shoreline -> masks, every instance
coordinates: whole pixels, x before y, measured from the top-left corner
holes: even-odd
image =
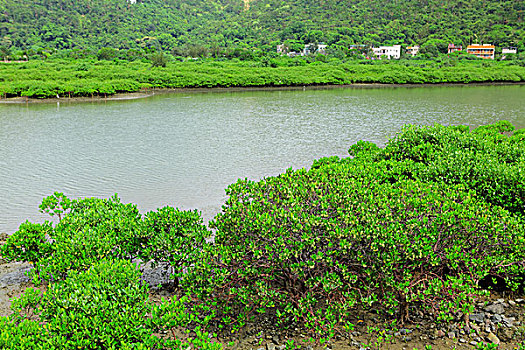
[[[25,104],[58,103],[63,102],[74,103],[118,101],[135,100],[153,97],[157,94],[182,93],[213,93],[253,91],[282,91],[315,90],[350,89],[374,89],[395,88],[442,87],[465,86],[502,86],[525,85],[525,81],[517,82],[486,82],[464,83],[459,82],[455,83],[424,83],[418,84],[414,83],[400,84],[373,83],[335,84],[318,85],[280,86],[251,86],[217,87],[206,88],[198,87],[172,88],[155,88],[128,93],[118,93],[107,96],[95,95],[92,97],[70,97],[48,98],[40,99],[36,98],[20,97],[0,98],[0,104]]]

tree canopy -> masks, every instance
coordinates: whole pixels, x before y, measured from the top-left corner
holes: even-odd
[[[196,56],[204,50],[209,52],[221,48],[255,48],[274,52],[276,43],[291,40],[303,42],[324,42],[334,47],[356,44],[424,44],[429,41],[440,41],[466,45],[474,42],[492,43],[498,46],[515,46],[524,49],[525,27],[523,20],[525,3],[511,0],[492,1],[482,0],[393,0],[383,1],[361,0],[254,0],[247,2],[240,0],[140,0],[133,4],[127,0],[29,0],[21,2],[13,0],[1,0],[0,5],[0,47],[24,50],[53,49],[86,49],[98,51],[102,48],[160,50],[174,54]]]

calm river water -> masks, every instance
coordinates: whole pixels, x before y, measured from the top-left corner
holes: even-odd
[[[475,126],[505,119],[520,128],[525,127],[525,86],[453,86],[445,87],[341,88],[321,90],[261,91],[223,91],[162,94],[145,99],[86,103],[69,103],[0,105],[0,232],[14,232],[24,220],[43,221],[46,217],[37,211],[43,197],[59,191],[73,198],[90,196],[107,197],[117,193],[123,201],[136,203],[142,212],[169,205],[187,209],[198,208],[207,221],[218,212],[225,198],[224,188],[239,178],[258,179],[283,172],[288,168],[308,167],[315,158],[333,155],[345,156],[350,145],[361,139],[382,145],[406,124],[464,124]]]

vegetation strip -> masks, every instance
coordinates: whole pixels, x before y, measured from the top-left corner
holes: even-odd
[[[119,93],[127,93],[156,88],[186,88],[295,86],[318,85],[343,85],[361,83],[406,84],[474,83],[479,82],[525,82],[525,68],[510,62],[460,61],[455,58],[448,58],[442,61],[421,61],[415,60],[380,62],[361,61],[351,62],[316,62],[308,64],[302,59],[280,58],[274,60],[272,67],[256,61],[205,61],[170,63],[165,67],[153,67],[150,63],[138,62],[82,60],[74,61],[31,61],[22,63],[0,64],[0,95],[4,98],[25,96],[29,98],[50,98],[107,96]]]

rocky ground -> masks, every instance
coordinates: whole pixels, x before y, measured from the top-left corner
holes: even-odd
[[[391,349],[395,350],[432,349],[525,349],[525,301],[521,298],[498,295],[478,304],[474,312],[468,316],[469,321],[466,325],[464,315],[458,314],[454,322],[439,327],[423,314],[419,314],[413,318],[413,323],[402,326],[393,327],[391,322],[380,318],[377,314],[370,313],[361,315],[362,321],[358,322],[350,337],[336,336],[334,340],[323,346],[308,341],[309,337],[299,329],[295,329],[294,334],[284,335],[269,322],[263,320],[256,325],[251,325],[239,339],[219,339],[226,344],[230,341],[235,341],[235,345],[229,347],[233,349],[260,350],[284,350],[287,342],[291,341],[305,349],[356,349],[360,350],[371,349]]]

